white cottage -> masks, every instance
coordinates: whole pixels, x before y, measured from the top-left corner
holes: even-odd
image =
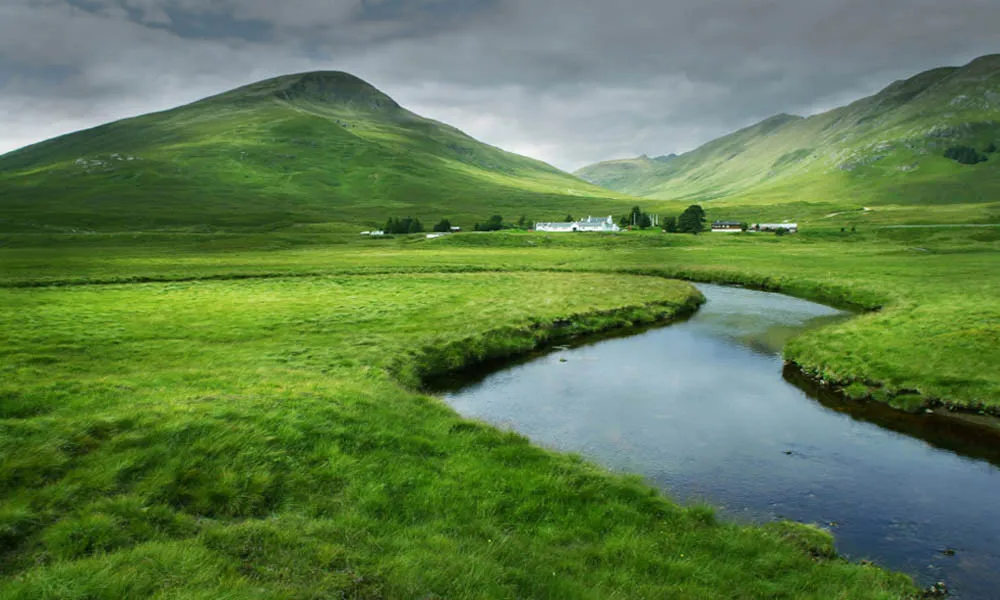
[[[620,231],[619,226],[614,223],[612,215],[605,218],[597,218],[588,216],[587,219],[580,220],[575,222],[562,222],[536,223],[535,230],[542,232],[552,232],[556,233],[565,232],[616,232]]]
[[[754,224],[751,228],[752,231],[770,232],[775,232],[779,230],[783,230],[789,233],[798,233],[798,228],[797,223],[786,223],[776,224],[773,223],[769,224]]]

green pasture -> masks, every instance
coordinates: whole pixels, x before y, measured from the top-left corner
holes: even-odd
[[[480,273],[404,273],[0,289],[0,331],[3,335],[0,428],[0,598],[610,598],[905,598],[914,591],[906,577],[835,559],[827,533],[788,524],[760,528],[718,523],[708,507],[678,507],[635,478],[609,474],[577,457],[540,450],[520,436],[460,418],[442,403],[398,382],[436,370],[530,348],[563,333],[578,333],[672,318],[694,308],[700,297],[689,285],[660,278],[582,273],[488,272]]]

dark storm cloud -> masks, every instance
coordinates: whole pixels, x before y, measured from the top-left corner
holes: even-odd
[[[5,116],[0,134],[0,150],[110,119],[168,107],[264,77],[311,69],[346,69],[372,82],[414,111],[455,125],[485,141],[571,168],[599,159],[687,150],[713,137],[779,112],[813,113],[873,92],[895,79],[944,64],[961,64],[981,54],[1000,51],[1000,4],[994,0],[813,0],[628,0],[617,2],[586,0],[109,0],[5,0],[0,7],[0,110]]]

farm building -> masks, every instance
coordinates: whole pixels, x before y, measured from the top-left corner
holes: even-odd
[[[716,221],[712,223],[712,232],[742,232],[742,223],[735,221]]]
[[[755,224],[751,226],[751,230],[765,232],[775,232],[779,230],[783,230],[788,233],[797,233],[798,230],[797,223],[784,223],[780,224]]]
[[[536,223],[534,230],[544,232],[616,232],[621,230],[614,222],[612,215],[605,218],[597,218],[587,216],[589,218],[573,222],[562,222]]]

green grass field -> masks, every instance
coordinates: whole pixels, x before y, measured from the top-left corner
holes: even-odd
[[[966,229],[863,229],[854,234],[835,231],[808,232],[795,236],[708,234],[696,237],[645,232],[611,236],[518,234],[467,234],[436,240],[405,236],[389,240],[360,240],[353,237],[257,235],[127,235],[60,237],[7,236],[0,251],[0,285],[13,286],[157,280],[425,272],[564,270],[653,273],[699,280],[749,284],[811,298],[879,310],[838,326],[807,334],[791,343],[785,354],[811,373],[860,393],[891,402],[897,397],[910,408],[941,403],[971,410],[1000,408],[1000,376],[994,366],[1000,363],[1000,315],[998,261],[1000,228]]]
[[[610,475],[574,457],[540,451],[518,436],[462,420],[438,401],[413,391],[423,377],[487,358],[519,353],[552,338],[554,321],[575,323],[562,333],[580,333],[663,319],[692,308],[692,289],[661,276],[747,284],[838,304],[881,310],[795,338],[785,353],[808,371],[863,395],[911,409],[936,400],[970,409],[995,409],[1000,403],[998,229],[864,229],[856,233],[809,231],[798,236],[629,233],[617,235],[465,234],[434,240],[411,235],[379,240],[316,233],[216,234],[7,235],[0,239],[0,329],[3,333],[2,439],[2,598],[209,597],[484,597],[905,598],[915,593],[906,579],[830,558],[827,535],[783,525],[757,529],[716,523],[707,508],[680,509],[637,480]]]
[[[829,535],[788,524],[757,528],[718,523],[706,507],[679,508],[635,478],[610,475],[578,458],[540,450],[518,435],[460,419],[445,405],[398,383],[485,358],[523,351],[558,334],[579,333],[671,318],[696,306],[700,296],[688,285],[659,278],[594,274],[489,272],[483,273],[405,273],[3,289],[0,316],[3,346],[0,428],[1,598],[493,598],[526,597],[567,598],[903,598],[914,592],[907,578],[832,558]]]

